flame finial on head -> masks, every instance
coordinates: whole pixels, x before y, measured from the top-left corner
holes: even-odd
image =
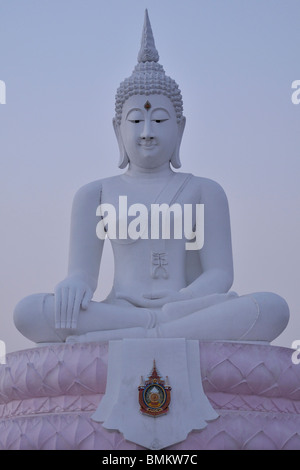
[[[130,77],[126,78],[120,85],[117,91],[115,108],[116,112],[116,121],[120,124],[121,120],[123,104],[130,96],[137,94],[143,94],[147,95],[156,94],[162,94],[168,97],[173,103],[178,121],[179,122],[182,116],[183,106],[181,93],[179,88],[175,81],[166,75],[162,65],[158,63],[159,56],[155,46],[151,25],[149,19],[148,12],[146,9],[145,14],[141,45],[138,57],[138,63],[135,67]]]
[[[145,14],[141,45],[138,57],[138,62],[130,76],[121,82],[116,94],[115,105],[115,113],[114,124],[116,127],[121,125],[123,106],[126,100],[135,95],[145,95],[146,99],[149,95],[156,94],[163,95],[170,99],[174,107],[178,124],[183,122],[183,105],[181,93],[177,84],[173,79],[166,75],[163,66],[158,63],[159,57],[155,44],[151,26],[148,15],[148,11],[146,9]],[[123,143],[120,148],[120,157],[119,168],[125,168],[129,161],[128,157],[124,149]],[[172,165],[177,169],[181,166],[179,155],[179,146],[171,160]],[[148,111],[150,107],[147,100],[144,108]],[[119,133],[119,129],[115,132]]]
[[[151,26],[148,14],[147,8],[145,11],[145,15],[142,36],[141,43],[141,47],[138,56],[138,63],[145,62],[158,62],[159,58],[158,52],[155,46],[155,43]]]

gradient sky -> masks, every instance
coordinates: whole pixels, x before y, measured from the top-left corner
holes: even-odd
[[[119,83],[131,73],[137,61],[145,8],[148,8],[160,60],[167,74],[176,80],[182,91],[187,122],[181,150],[182,170],[217,180],[226,191],[230,203],[235,276],[233,289],[240,294],[262,291],[277,292],[288,301],[291,312],[291,320],[286,330],[273,344],[289,347],[294,339],[300,339],[300,251],[299,247],[300,235],[300,105],[291,104],[292,82],[300,79],[299,47],[300,43],[300,2],[295,0],[111,0],[0,0],[0,80],[6,81],[7,103],[0,106],[1,268],[0,339],[5,341],[9,352],[34,345],[18,333],[12,322],[13,308],[22,297],[35,292],[52,292],[56,284],[65,277],[67,267],[70,213],[73,196],[79,187],[92,180],[117,174],[118,149],[111,122],[114,112],[114,96]],[[112,279],[111,252],[107,246],[104,256],[96,298],[100,300],[108,293]]]

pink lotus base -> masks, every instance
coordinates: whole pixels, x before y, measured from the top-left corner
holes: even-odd
[[[121,433],[108,431],[90,419],[105,392],[107,369],[108,343],[86,343],[82,344],[62,344],[16,352],[7,355],[7,365],[0,365],[0,450],[34,449],[45,450],[74,449],[131,450],[143,448],[125,440]],[[294,365],[291,360],[292,350],[280,347],[232,343],[211,342],[200,343],[201,359],[201,369],[204,390],[220,417],[211,423],[202,431],[190,433],[184,442],[168,448],[176,450],[229,449],[300,449],[300,366]]]

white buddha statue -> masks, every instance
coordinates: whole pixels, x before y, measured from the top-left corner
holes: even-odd
[[[257,293],[241,296],[229,291],[233,282],[233,267],[230,226],[227,198],[220,185],[209,179],[175,171],[180,167],[179,150],[185,125],[181,93],[175,81],[166,76],[156,49],[148,16],[146,11],[141,47],[137,64],[131,76],[120,84],[116,97],[116,113],[113,123],[121,154],[119,167],[125,170],[120,175],[98,180],[84,186],[75,195],[72,213],[69,264],[67,277],[55,287],[54,293],[32,295],[20,301],[15,309],[14,318],[17,329],[25,336],[36,343],[102,341],[115,339],[153,337],[195,339],[205,341],[215,340],[272,342],[288,324],[289,310],[284,298],[272,293]],[[187,207],[204,207],[204,242],[187,249],[189,236],[178,236],[180,225],[175,210],[183,210]],[[103,232],[109,238],[113,248],[115,273],[111,292],[103,302],[92,301],[97,285],[104,240]],[[174,214],[174,229],[169,237],[162,237],[150,216],[150,208],[164,204],[172,209],[169,214]],[[191,228],[200,237],[195,227],[198,220],[194,209]],[[119,217],[107,216],[111,207],[115,208]],[[131,208],[127,214],[120,209],[120,202]],[[147,215],[139,218],[142,207],[147,208]],[[140,236],[129,236],[130,223],[132,231]]]

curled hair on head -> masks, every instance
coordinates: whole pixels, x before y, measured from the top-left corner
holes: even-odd
[[[141,95],[162,94],[169,98],[174,107],[178,124],[183,116],[183,103],[180,89],[175,81],[166,75],[162,65],[158,64],[159,56],[155,44],[151,26],[149,19],[147,10],[146,9],[141,43],[141,47],[138,56],[138,63],[134,69],[131,76],[123,81],[117,90],[115,104],[115,117],[118,124],[121,123],[123,105],[128,98],[134,95]]]

